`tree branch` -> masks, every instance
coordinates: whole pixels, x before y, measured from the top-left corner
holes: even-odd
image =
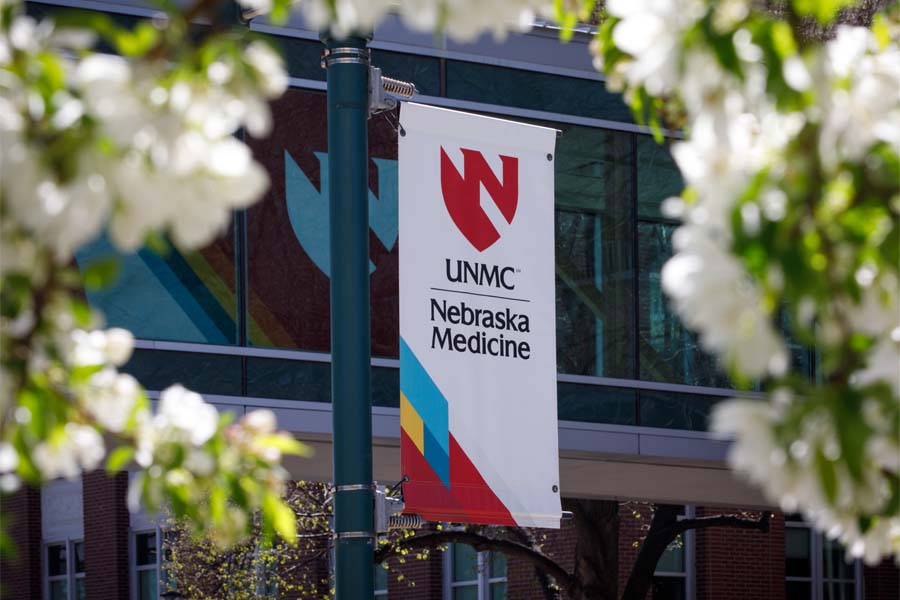
[[[687,519],[682,519],[670,527],[675,531],[674,539],[677,535],[692,529],[702,529],[710,527],[729,527],[743,529],[754,529],[763,532],[768,532],[770,527],[770,513],[764,510],[759,519],[748,519],[732,515],[720,515]]]
[[[641,546],[622,595],[622,600],[644,600],[652,583],[653,575],[660,558],[668,547],[680,535],[692,529],[703,529],[711,527],[728,527],[744,529],[753,529],[765,532],[769,531],[770,512],[763,512],[759,519],[749,519],[733,515],[719,515],[678,520],[678,507],[667,505],[657,505],[649,530]]]
[[[490,538],[479,534],[466,531],[443,531],[439,532],[431,532],[397,540],[375,551],[375,564],[380,564],[403,549],[426,548],[435,548],[450,543],[461,543],[471,546],[479,551],[493,551],[527,560],[552,577],[564,589],[570,598],[580,598],[581,587],[577,579],[560,565],[542,553],[524,544],[508,540]]]

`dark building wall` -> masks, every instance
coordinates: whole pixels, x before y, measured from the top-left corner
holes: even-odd
[[[864,594],[865,600],[896,600],[900,599],[900,570],[895,563],[890,560],[886,560],[877,566],[864,568]]]
[[[784,573],[784,516],[775,512],[768,533],[721,527],[694,531],[696,600],[786,600]],[[83,478],[83,506],[87,597],[114,600],[130,599],[129,516],[126,504],[128,479],[125,473],[112,477],[98,471]],[[0,597],[11,600],[42,598],[42,549],[40,492],[29,487],[3,499],[3,520],[18,551],[18,561],[2,561]],[[438,600],[442,597],[443,577],[443,552],[433,550],[427,560],[420,560],[412,550],[401,565],[399,556],[391,559],[388,581],[389,597],[394,600]],[[652,516],[653,505],[639,502],[622,502],[619,507],[618,569],[619,591],[621,595]],[[863,568],[864,600],[898,600],[900,596],[900,571],[892,561],[886,560],[881,565]],[[569,570],[573,570],[577,539],[573,522],[565,522],[560,530],[534,530],[537,540],[548,555]],[[531,563],[521,558],[509,558],[508,563],[508,599],[513,600],[542,600],[544,596]],[[314,593],[289,594],[284,597],[327,598],[329,589],[328,560],[326,555],[310,566],[313,581],[318,580]],[[748,518],[758,518],[758,513],[719,507],[696,507],[696,517],[735,513]]]
[[[411,551],[405,558],[395,557],[389,560],[387,564],[390,570],[388,576],[388,595],[389,599],[408,600],[435,600],[442,598],[442,580],[443,574],[442,561],[443,553],[439,551],[431,551],[428,559],[418,559],[415,551]]]
[[[85,583],[87,597],[108,600],[126,600],[130,599],[129,574],[129,542],[130,516],[126,502],[128,482],[128,474],[123,472],[111,477],[101,470],[83,475],[83,499],[85,558]]]
[[[41,555],[42,541],[41,499],[39,489],[23,487],[13,494],[3,497],[0,507],[1,530],[7,532],[15,551],[14,557],[0,561],[0,598],[7,600],[29,600],[41,597],[42,573]]]
[[[697,600],[784,600],[785,588],[784,555],[785,544],[783,515],[776,513],[770,524],[769,532],[733,528],[719,527],[696,530],[696,578]],[[723,514],[734,514],[748,518],[760,518],[758,512],[744,513],[740,509],[717,507],[698,507],[695,515],[699,517]]]
[[[532,530],[536,540],[545,554],[563,566],[567,571],[572,572],[574,568],[574,561],[577,538],[573,521],[564,521],[559,530]],[[545,596],[535,570],[533,563],[521,558],[509,558],[507,564],[507,594],[509,599],[536,600],[544,600]]]

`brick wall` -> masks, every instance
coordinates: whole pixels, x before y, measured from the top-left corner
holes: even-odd
[[[42,570],[41,557],[42,531],[40,490],[29,487],[23,487],[12,495],[4,496],[0,508],[0,515],[2,530],[8,533],[16,553],[14,558],[0,561],[0,598],[7,600],[29,600],[41,597]]]
[[[653,513],[653,504],[638,502],[622,502],[620,506],[619,514],[618,567],[618,591],[620,595],[624,590],[640,546],[649,528]]]
[[[900,596],[900,569],[890,560],[886,560],[876,567],[864,567],[864,596],[865,600],[897,600]]]
[[[130,595],[129,580],[129,539],[130,517],[126,502],[128,475],[123,472],[111,477],[101,470],[83,475],[83,505],[85,540],[85,581],[87,597],[108,600],[128,600]]]
[[[531,530],[536,540],[541,546],[544,553],[550,558],[554,560],[571,573],[574,568],[574,559],[577,539],[573,522],[567,521],[562,523],[559,531],[537,529]],[[507,562],[507,595],[509,599],[524,600],[545,600],[533,563],[525,559],[519,558],[510,558]]]
[[[416,551],[411,551],[400,563],[401,557],[393,557],[386,563],[389,568],[388,579],[388,588],[389,598],[400,600],[439,600],[442,596],[442,584],[443,570],[442,566],[443,552],[433,550],[429,554],[429,558],[424,560],[417,558]]]
[[[785,585],[784,580],[784,517],[776,513],[770,524],[770,531],[766,533],[753,530],[720,527],[696,530],[696,572],[697,600],[784,600]],[[718,507],[698,507],[696,513],[697,517],[721,514],[740,514],[740,510]],[[749,513],[741,515],[751,518],[758,518],[760,513]]]

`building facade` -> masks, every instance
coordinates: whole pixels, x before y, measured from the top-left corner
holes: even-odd
[[[640,541],[647,503],[677,504],[693,516],[740,510],[772,510],[757,491],[734,478],[724,462],[728,444],[706,432],[711,406],[734,393],[730,383],[669,308],[660,286],[660,269],[670,253],[675,224],[660,212],[661,201],[680,192],[682,181],[668,151],[633,121],[622,99],[606,91],[587,53],[588,34],[562,46],[550,24],[500,42],[487,37],[468,44],[408,30],[390,18],[372,36],[373,62],[388,76],[415,82],[423,103],[551,126],[563,132],[557,143],[555,219],[558,399],[561,492],[564,497],[620,500],[619,577],[621,590]],[[203,394],[221,410],[240,414],[261,407],[274,410],[280,425],[314,448],[316,456],[287,463],[296,479],[327,481],[331,471],[330,353],[326,111],[318,35],[296,17],[283,27],[256,18],[245,26],[282,46],[291,78],[291,89],[273,105],[274,129],[269,139],[246,139],[271,176],[272,187],[261,203],[235,214],[227,233],[201,252],[160,256],[148,248],[122,258],[121,277],[106,290],[87,292],[88,302],[105,313],[109,324],[134,331],[138,348],[126,368],[155,395],[176,381]],[[158,596],[161,534],[152,517],[130,514],[125,505],[128,473],[109,478],[100,473],[15,494],[2,509],[20,553],[17,563],[3,563],[3,598],[146,598]],[[666,553],[657,570],[653,598],[698,599],[754,598],[829,600],[900,598],[897,570],[887,565],[874,569],[842,562],[841,551],[799,522],[776,512],[769,533],[714,529],[692,532]],[[370,288],[372,323],[372,388],[375,477],[382,483],[400,480],[397,257],[403,242],[397,229],[397,113],[384,113],[369,121]],[[404,578],[380,573],[381,595],[394,598],[541,598],[532,567],[522,562],[454,546],[447,552],[397,568]],[[63,8],[105,11],[126,22],[152,17],[153,11],[137,1],[56,0],[27,5],[33,14],[51,14]],[[565,528],[547,542],[560,561],[571,560],[575,537]],[[103,237],[77,253],[79,266],[114,250]],[[815,373],[814,353],[797,345],[792,360],[812,378]]]

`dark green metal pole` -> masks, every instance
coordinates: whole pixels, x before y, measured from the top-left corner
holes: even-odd
[[[366,38],[355,37],[343,40],[323,39],[326,44],[330,223],[332,391],[333,413],[333,455],[335,555],[335,587],[337,600],[370,600],[373,596],[373,560],[374,542],[371,431],[368,184],[367,134],[369,63]]]

